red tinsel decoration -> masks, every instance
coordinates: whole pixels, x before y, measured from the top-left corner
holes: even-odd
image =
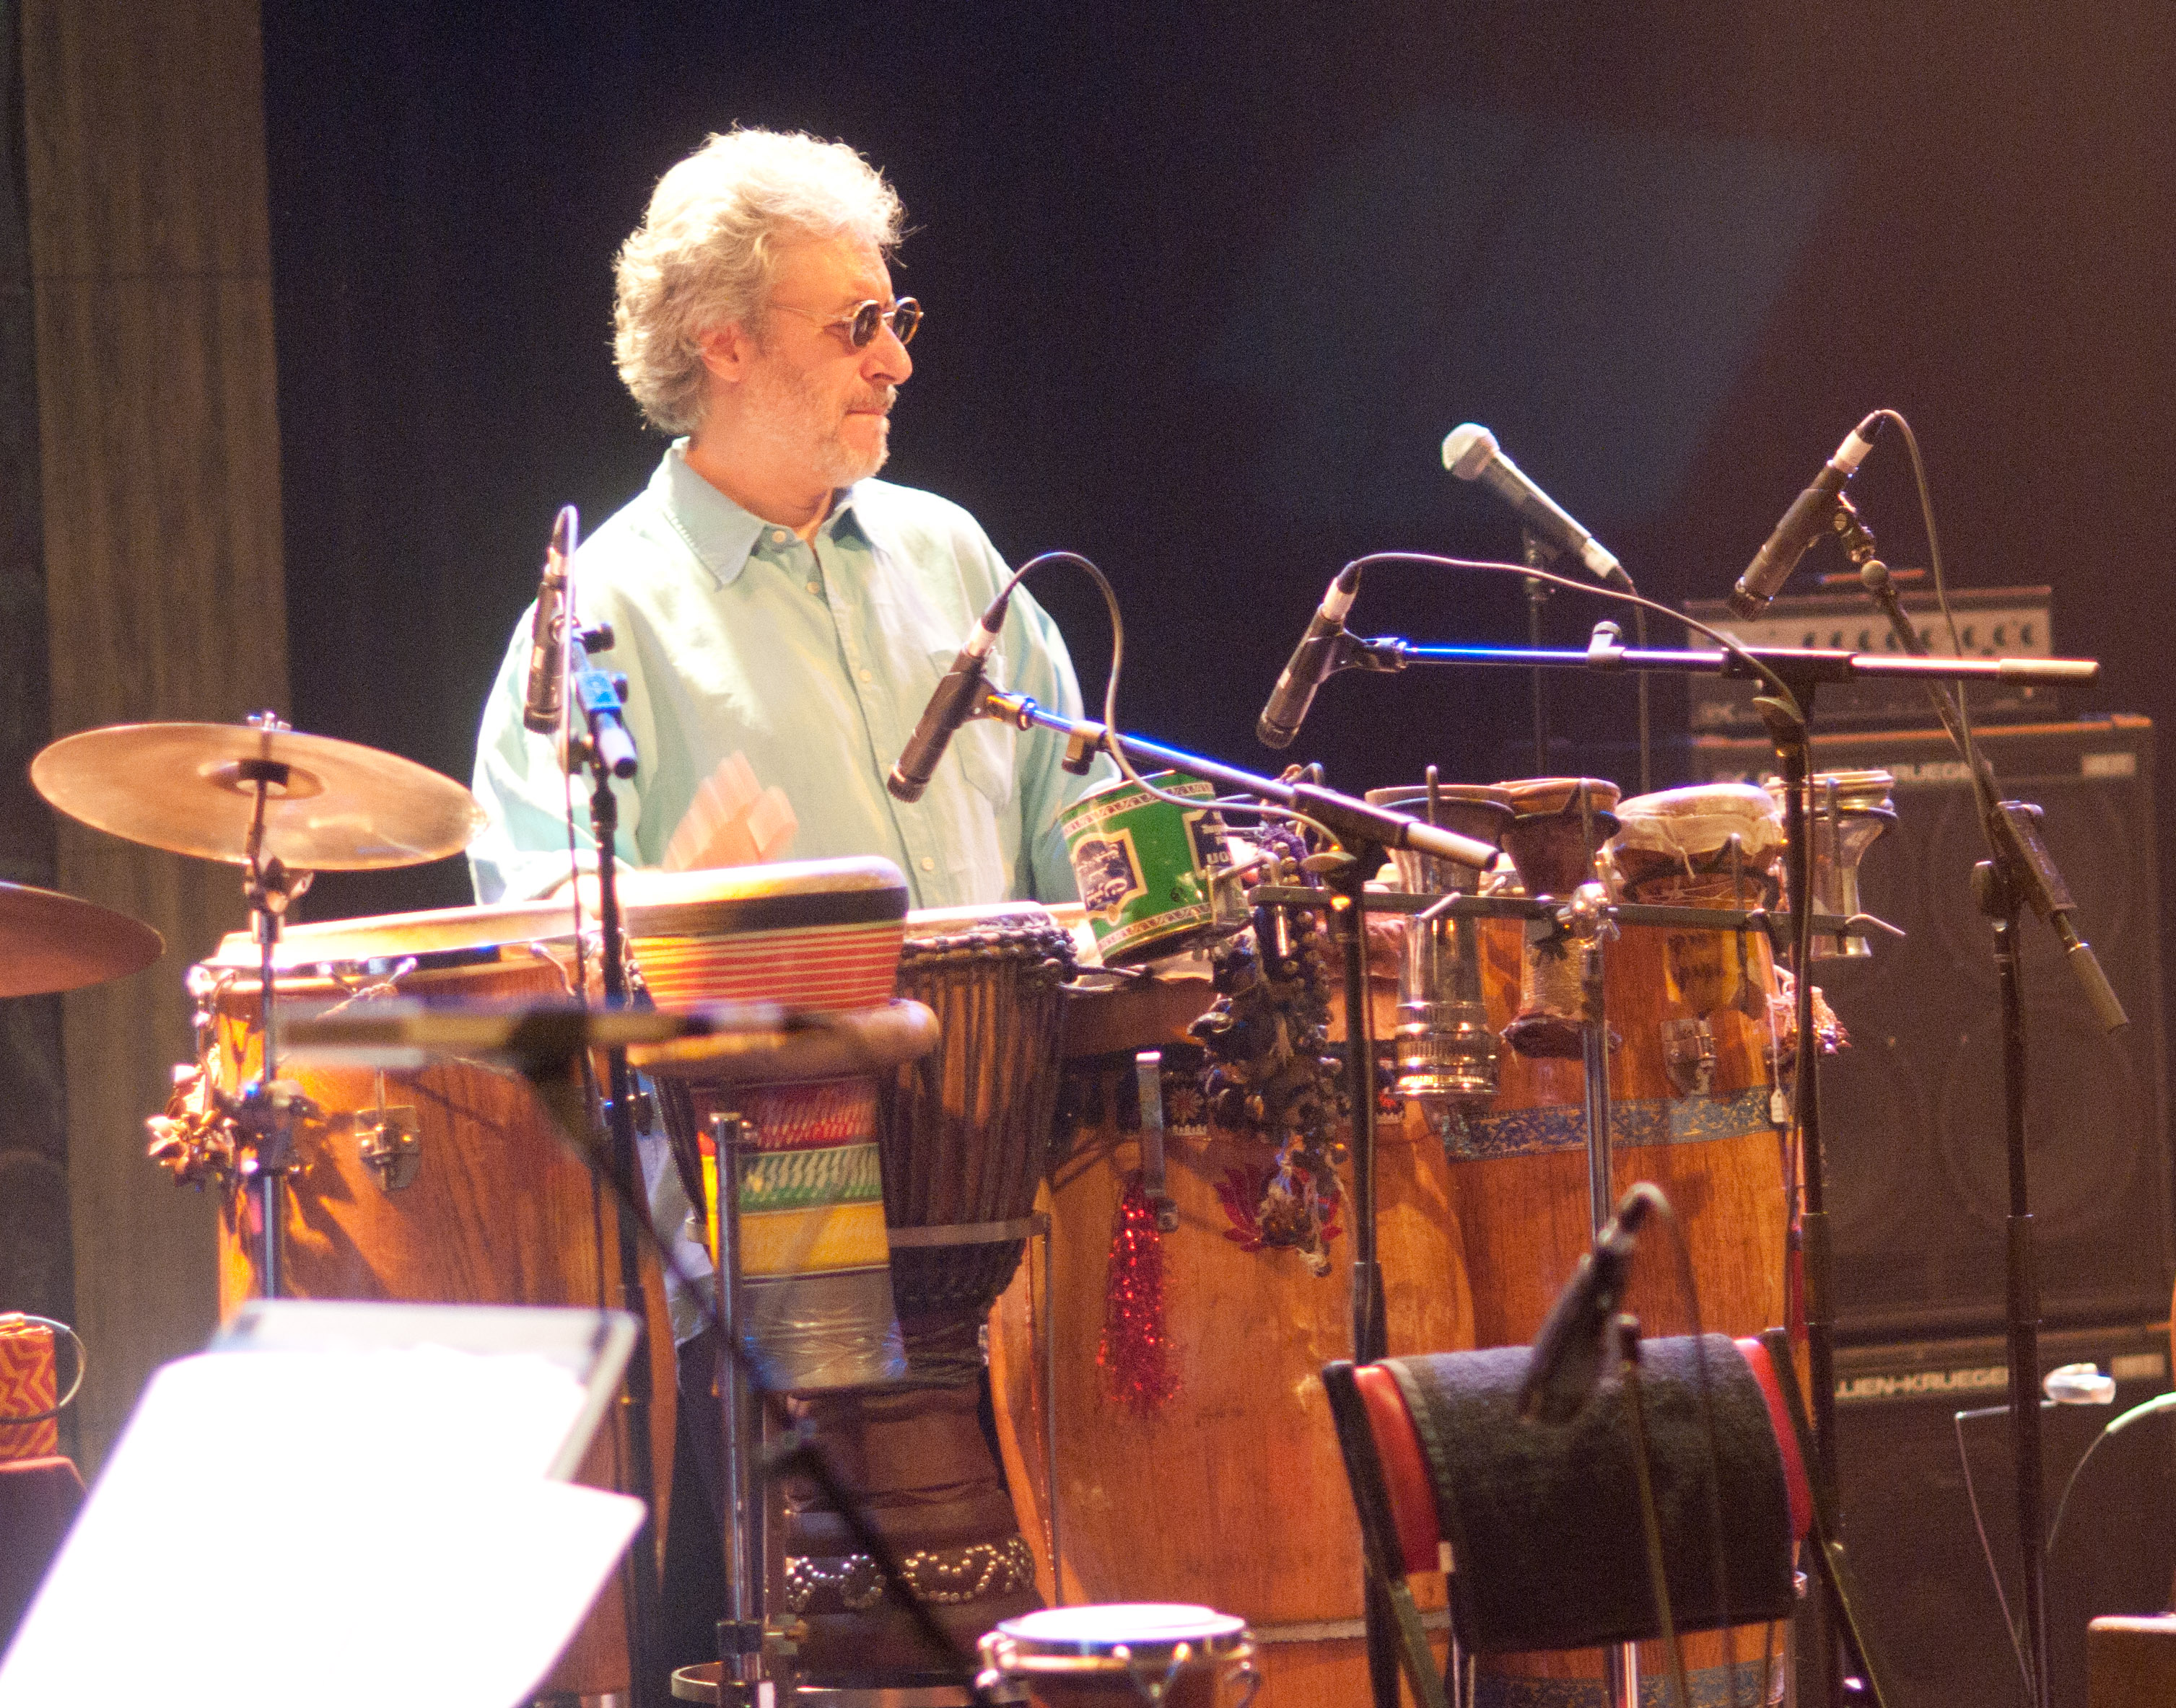
[[[1104,1326],[1096,1358],[1107,1396],[1141,1416],[1152,1412],[1177,1394],[1180,1383],[1170,1365],[1165,1312],[1163,1254],[1152,1209],[1138,1170],[1128,1176],[1116,1213],[1107,1269]]]

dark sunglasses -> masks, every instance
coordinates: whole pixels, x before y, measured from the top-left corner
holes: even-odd
[[[902,297],[889,308],[873,298],[862,302],[846,314],[827,318],[811,311],[785,305],[771,305],[786,312],[816,320],[827,328],[844,328],[851,348],[863,350],[876,338],[879,327],[887,324],[902,346],[912,340],[925,314],[922,307],[914,297]]]

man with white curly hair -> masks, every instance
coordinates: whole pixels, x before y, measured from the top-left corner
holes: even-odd
[[[898,802],[883,785],[944,672],[1009,572],[975,519],[947,499],[873,478],[887,459],[891,406],[914,367],[907,348],[923,318],[918,303],[895,295],[886,261],[902,235],[900,203],[885,180],[851,149],[799,135],[740,128],[710,141],[666,174],[617,261],[615,324],[617,368],[650,425],[676,437],[646,488],[590,536],[575,559],[580,618],[612,623],[617,645],[603,661],[629,677],[627,718],[643,762],[634,786],[621,787],[620,857],[634,867],[705,867],[764,860],[879,854],[897,863],[920,907],[1074,896],[1055,814],[1090,782],[1062,771],[1062,740],[978,720],[960,731],[920,802]],[[568,875],[563,788],[550,740],[525,732],[522,714],[530,617],[524,616],[484,712],[474,787],[492,822],[470,851],[478,895],[486,900],[543,894]],[[1079,688],[1056,626],[1023,590],[1015,594],[989,670],[993,680],[1058,710],[1078,711]]]

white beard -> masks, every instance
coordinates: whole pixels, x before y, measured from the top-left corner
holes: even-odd
[[[748,420],[768,447],[810,469],[835,490],[878,473],[888,458],[888,431],[880,433],[874,449],[864,452],[851,449],[841,437],[841,423],[803,378],[779,372],[771,364],[761,364],[752,373],[746,394]],[[886,388],[886,403],[894,389]]]

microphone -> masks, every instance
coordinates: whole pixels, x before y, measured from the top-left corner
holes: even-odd
[[[1600,1384],[1615,1314],[1640,1227],[1653,1208],[1667,1203],[1658,1187],[1641,1182],[1630,1188],[1552,1307],[1537,1335],[1518,1396],[1518,1413],[1526,1421],[1562,1425],[1575,1417]]]
[[[1442,441],[1441,454],[1444,467],[1461,480],[1477,481],[1512,509],[1522,525],[1553,556],[1575,558],[1601,580],[1629,588],[1631,584],[1618,559],[1502,453],[1493,433],[1486,427],[1469,422],[1456,427]]]
[[[934,690],[910,740],[887,776],[887,788],[894,797],[910,804],[921,799],[954,733],[972,716],[982,694],[985,661],[997,643],[1005,617],[1009,597],[1009,588],[993,601]]]
[[[562,727],[564,709],[566,600],[570,561],[574,551],[579,525],[575,507],[569,504],[558,512],[547,551],[536,604],[524,709],[524,725],[530,732],[556,736]]]
[[[1852,430],[1813,481],[1792,503],[1728,596],[1731,613],[1744,621],[1757,617],[1781,589],[1814,539],[1828,527],[1837,498],[1871,446],[1885,418],[1880,411],[1869,415]]]
[[[1323,601],[1274,687],[1257,723],[1258,739],[1266,747],[1282,749],[1294,739],[1319,686],[1336,666],[1339,641],[1345,638],[1344,619],[1357,596],[1358,573],[1349,566],[1330,583]]]

